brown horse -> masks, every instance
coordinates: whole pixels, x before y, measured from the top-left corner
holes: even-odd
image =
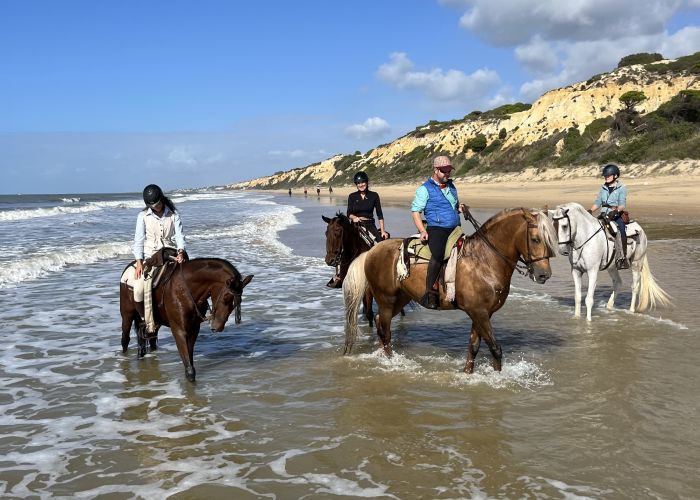
[[[341,287],[351,262],[359,255],[369,250],[371,246],[360,233],[359,225],[355,224],[343,213],[339,212],[332,219],[325,216],[321,217],[328,225],[326,229],[326,252],[325,261],[328,265],[338,269],[338,279],[332,287],[337,288]],[[364,315],[370,326],[373,326],[374,315],[373,306],[373,296],[371,291],[367,290],[363,299],[363,307]],[[332,279],[328,286],[331,286]]]
[[[174,269],[165,271],[165,277],[153,292],[154,314],[157,323],[169,327],[175,340],[178,351],[184,365],[187,379],[194,383],[196,374],[193,362],[194,346],[200,330],[201,323],[208,319],[212,332],[222,332],[231,312],[235,311],[235,321],[238,325],[241,320],[242,289],[252,280],[253,274],[243,278],[236,268],[227,260],[212,258],[200,258],[187,261],[178,265],[170,264]],[[130,331],[133,323],[138,334],[139,358],[146,354],[146,340],[144,323],[135,306],[131,289],[124,283],[120,283],[120,309],[122,320],[122,344],[123,352],[127,351],[130,340]],[[157,334],[149,339],[152,350],[156,347]],[[204,317],[209,307],[208,298],[212,301],[211,311],[209,317]],[[127,268],[134,265],[133,261]]]
[[[502,211],[491,218],[471,236],[465,237],[456,266],[455,297],[452,302],[446,301],[444,290],[440,291],[440,309],[446,310],[458,308],[466,312],[472,320],[470,344],[464,371],[472,374],[482,337],[491,351],[494,370],[501,371],[502,351],[494,336],[491,323],[491,315],[502,307],[509,293],[512,274],[516,268],[523,274],[527,273],[535,282],[544,283],[551,275],[549,258],[555,255],[557,239],[553,224],[543,212],[520,208]],[[410,300],[419,300],[424,295],[427,264],[411,264],[409,277],[399,281],[397,268],[402,240],[387,240],[376,245],[369,251],[361,255],[351,264],[343,286],[346,309],[345,334],[345,353],[349,353],[357,336],[357,316],[360,300],[369,286],[379,307],[376,322],[377,333],[385,355],[392,356],[390,321]]]

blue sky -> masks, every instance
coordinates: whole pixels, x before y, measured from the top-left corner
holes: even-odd
[[[228,184],[302,166],[342,153],[363,152],[396,138],[430,120],[447,120],[514,101],[532,102],[544,92],[613,69],[621,57],[636,52],[659,52],[670,58],[700,51],[700,0],[488,0],[220,1],[70,1],[4,0],[0,6],[0,193],[62,193],[139,191],[151,181],[170,189]]]

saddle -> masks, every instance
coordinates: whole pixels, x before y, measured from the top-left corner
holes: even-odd
[[[432,256],[429,246],[420,240],[419,236],[412,236],[403,240],[403,251],[408,258],[412,258],[414,262],[423,261],[429,261]],[[461,246],[462,240],[464,236],[464,232],[461,226],[457,226],[449,236],[445,246],[445,253],[442,259],[443,262],[449,259],[453,248],[458,245],[458,251]]]
[[[442,263],[439,275],[439,282],[445,287],[446,301],[454,301],[456,266],[459,252],[465,240],[466,236],[461,226],[457,226],[450,235],[445,246],[445,253],[442,259]],[[400,281],[407,278],[410,273],[411,259],[415,265],[417,262],[427,263],[430,259],[432,254],[427,244],[423,243],[419,237],[414,236],[404,239],[399,250],[399,258],[397,262],[397,274]]]

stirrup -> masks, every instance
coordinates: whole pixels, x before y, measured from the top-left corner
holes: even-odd
[[[420,301],[420,305],[428,309],[437,310],[439,307],[439,295],[434,292],[426,292]]]
[[[624,259],[620,259],[616,261],[616,268],[619,270],[629,269],[630,268],[630,264],[629,260],[626,258]]]

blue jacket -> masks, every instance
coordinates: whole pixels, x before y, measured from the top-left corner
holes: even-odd
[[[457,191],[452,181],[448,180],[447,187],[450,192],[446,195],[434,181],[430,178],[422,185],[426,190],[428,194],[428,198],[422,211],[429,226],[438,227],[442,227],[452,229],[460,225],[459,215],[457,211],[458,199]]]

